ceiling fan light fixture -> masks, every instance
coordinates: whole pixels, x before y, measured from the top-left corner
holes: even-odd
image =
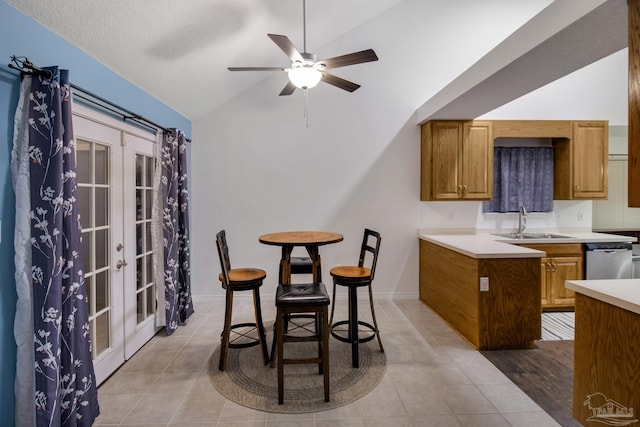
[[[290,82],[298,88],[303,89],[309,89],[315,87],[320,81],[322,77],[322,73],[314,66],[304,65],[300,64],[297,67],[295,63],[292,68],[288,71],[288,75]]]
[[[231,71],[287,71],[289,80],[278,96],[292,95],[296,88],[303,89],[306,97],[307,90],[314,87],[321,81],[351,93],[361,86],[334,75],[327,71],[341,67],[375,61],[379,60],[373,49],[369,49],[324,59],[319,61],[316,55],[306,51],[306,0],[303,0],[303,52],[298,50],[287,36],[275,34],[266,34],[291,60],[291,68],[277,67],[227,67]]]

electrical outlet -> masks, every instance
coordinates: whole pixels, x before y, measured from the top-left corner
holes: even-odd
[[[584,221],[583,220],[583,214],[582,212],[578,212],[578,222]]]
[[[485,292],[489,291],[489,277],[480,277],[480,290],[481,292]]]
[[[450,221],[454,221],[455,217],[455,213],[453,212],[449,212],[448,215],[448,220]]]

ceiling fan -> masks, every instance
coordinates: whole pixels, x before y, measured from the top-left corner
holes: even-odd
[[[306,51],[306,0],[303,0],[303,52],[299,52],[286,35],[268,34],[269,38],[288,56],[291,62],[290,67],[227,67],[231,71],[284,71],[288,73],[289,81],[279,95],[283,96],[290,95],[298,88],[305,90],[315,87],[321,80],[346,91],[352,92],[358,89],[360,85],[326,72],[326,70],[379,60],[373,49],[369,49],[326,59],[318,60],[316,55]]]

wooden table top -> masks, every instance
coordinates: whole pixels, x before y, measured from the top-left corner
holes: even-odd
[[[266,234],[259,237],[259,242],[270,245],[289,246],[324,245],[339,242],[343,240],[343,235],[338,233],[321,231],[285,231]]]

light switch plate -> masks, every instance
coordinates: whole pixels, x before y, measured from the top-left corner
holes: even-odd
[[[485,292],[489,291],[489,278],[487,277],[480,277],[480,290],[481,292]]]

